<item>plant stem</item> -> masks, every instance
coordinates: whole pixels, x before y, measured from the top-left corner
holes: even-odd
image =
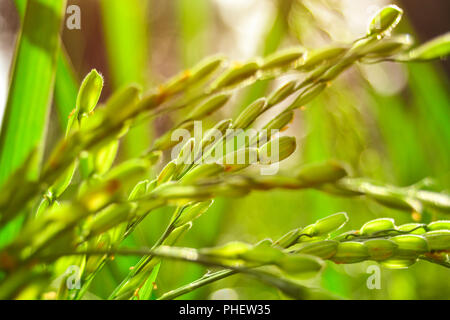
[[[171,300],[211,283],[222,279],[228,277],[237,273],[236,271],[230,270],[222,270],[211,273],[207,273],[201,278],[193,282],[166,293],[161,296],[156,300]]]

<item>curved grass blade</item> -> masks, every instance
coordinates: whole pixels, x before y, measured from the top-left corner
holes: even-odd
[[[56,103],[59,118],[62,131],[66,129],[70,113],[75,105],[79,85],[78,84],[79,81],[76,76],[67,54],[62,47],[57,59],[57,68],[55,82],[54,98]],[[28,0],[14,0],[18,12],[21,19],[23,19],[27,3]]]
[[[27,4],[13,66],[13,73],[0,134],[0,184],[4,183],[10,174],[17,169],[34,148],[38,146],[38,156],[36,161],[30,169],[30,176],[37,177],[39,161],[42,155],[44,135],[54,82],[57,60],[60,44],[59,34],[66,1],[38,0],[31,0]],[[2,230],[2,234],[11,232],[14,228],[13,224],[10,229]]]

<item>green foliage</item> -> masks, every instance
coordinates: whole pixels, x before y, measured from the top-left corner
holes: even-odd
[[[176,260],[221,268],[181,288],[159,295],[159,299],[172,299],[228,276],[240,273],[274,287],[292,298],[309,298],[312,290],[298,281],[322,273],[328,260],[338,264],[351,264],[366,261],[376,261],[389,268],[406,268],[420,259],[449,268],[449,221],[424,221],[431,215],[446,215],[450,213],[450,196],[444,192],[430,191],[425,183],[399,187],[349,175],[350,166],[334,160],[306,164],[289,174],[261,175],[250,169],[275,164],[282,166],[293,155],[298,145],[296,137],[279,135],[260,145],[260,135],[240,145],[226,132],[229,128],[247,130],[253,128],[261,116],[272,109],[264,129],[284,129],[302,107],[321,97],[343,72],[358,63],[375,63],[381,61],[427,61],[448,55],[448,34],[412,50],[409,36],[390,34],[401,19],[402,10],[395,6],[384,7],[371,21],[366,36],[347,45],[337,45],[311,51],[298,47],[281,50],[263,58],[225,65],[226,58],[215,56],[207,58],[142,95],[139,86],[129,85],[115,91],[102,108],[96,109],[103,87],[103,77],[93,69],[82,82],[65,134],[39,173],[35,161],[41,155],[32,150],[41,142],[52,81],[56,70],[57,38],[62,4],[52,5],[42,1],[30,1],[30,5],[47,5],[55,13],[48,25],[50,37],[42,38],[42,34],[32,28],[37,18],[29,8],[25,17],[0,143],[3,185],[0,191],[0,227],[24,216],[28,217],[19,233],[0,249],[0,270],[5,274],[0,283],[1,298],[19,298],[31,286],[37,286],[35,298],[42,298],[51,291],[60,299],[82,299],[96,276],[115,256],[142,256],[121,282],[108,294],[110,299],[153,299],[155,282],[164,268],[162,260]],[[318,220],[312,224],[291,230],[276,241],[268,239],[254,244],[236,240],[215,248],[206,244],[200,249],[175,246],[210,209],[214,201],[223,197],[245,197],[253,191],[266,191],[275,189],[314,190],[344,198],[368,198],[386,208],[403,211],[423,221],[396,226],[392,218],[375,219],[365,223],[358,231],[340,232],[349,219],[346,213],[338,213]],[[193,130],[194,121],[204,119],[231,101],[232,94],[248,86],[278,78],[292,72],[305,75],[283,84],[266,97],[259,97],[244,107],[235,119],[219,121],[212,126],[223,136],[212,142],[213,131],[208,131],[202,136],[189,139],[176,156],[159,170],[157,165],[162,153],[179,143],[171,139],[176,129]],[[185,111],[183,119],[159,137],[147,151],[140,150],[141,155],[115,164],[120,140],[142,121]],[[164,207],[175,207],[166,229],[150,248],[125,248],[121,246],[148,215]],[[82,287],[80,291],[67,290],[61,283],[55,289],[49,280],[52,275],[59,275],[74,263],[80,266]],[[129,76],[126,66],[119,66],[132,48],[119,45],[114,78]],[[38,49],[27,48],[27,34],[36,32],[47,45]],[[215,160],[213,152],[222,142],[233,145],[232,151]],[[110,7],[104,5],[108,26],[120,6],[116,3]],[[128,82],[138,79],[137,61],[127,61],[132,71]],[[31,99],[38,111],[31,113],[22,110]],[[25,79],[23,68],[36,68],[32,79]],[[64,199],[64,194],[71,187],[77,191]],[[271,158],[275,147],[279,148],[278,159]],[[243,164],[230,161],[245,155]],[[120,32],[121,43],[131,40]],[[109,47],[115,43],[109,33]],[[217,161],[198,163],[200,159]],[[273,111],[286,102],[282,110]],[[152,179],[149,171],[157,171]]]

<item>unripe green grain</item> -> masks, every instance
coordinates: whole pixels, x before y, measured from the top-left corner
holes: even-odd
[[[143,101],[139,101],[139,97],[141,90],[140,86],[134,85],[129,85],[118,90],[107,100],[105,108],[106,115],[104,116],[111,122],[116,122],[129,116],[129,114],[133,112],[132,108],[137,104]]]
[[[211,56],[213,57],[208,57],[204,59],[201,61],[191,69],[191,76],[190,80],[192,84],[193,83],[199,81],[208,77],[209,76],[221,66],[225,59],[221,56]]]
[[[200,144],[203,150],[208,146],[215,142],[217,142],[216,139],[218,139],[226,133],[226,130],[230,128],[232,124],[232,119],[226,119],[219,122],[212,128],[207,131],[206,132],[203,136]]]
[[[157,184],[160,185],[170,180],[174,174],[177,166],[176,160],[173,160],[166,164],[166,165],[161,171],[157,179]]]
[[[410,233],[413,234],[418,234],[418,235],[422,234],[426,232],[426,225],[421,224],[417,223],[407,223],[409,224],[404,224],[402,225],[397,227],[397,230]]]
[[[408,258],[412,258],[416,257],[420,254],[427,252],[429,249],[428,244],[425,238],[421,236],[417,235],[400,235],[389,238],[398,245],[397,251],[396,253],[396,257]]]
[[[191,205],[184,209],[183,210],[180,215],[175,221],[174,223],[174,227],[179,227],[196,219],[205,212],[209,209],[213,202],[213,200],[209,200],[207,201],[201,202]]]
[[[363,243],[357,242],[344,242],[339,244],[336,254],[330,259],[337,263],[344,263],[348,264],[360,262],[365,260],[369,258],[369,255],[367,247],[365,247]]]
[[[371,260],[380,261],[386,260],[394,255],[396,250],[398,246],[395,242],[387,239],[372,239],[370,240],[364,241],[364,246],[368,249],[368,253]]]
[[[286,255],[275,263],[281,270],[290,275],[295,276],[313,276],[323,269],[324,263],[319,259],[313,256],[307,255]]]
[[[430,231],[443,230],[450,230],[450,221],[448,220],[441,220],[439,221],[434,221],[427,225],[427,229]]]
[[[109,206],[101,211],[94,217],[88,221],[85,227],[85,231],[87,232],[85,236],[89,237],[100,234],[112,228],[117,226],[121,223],[128,220],[132,215],[137,206],[135,203],[123,203],[121,204],[113,204]]]
[[[323,259],[328,259],[332,257],[336,254],[338,246],[339,246],[339,242],[334,240],[322,240],[324,241],[306,243],[301,245],[298,249],[294,249],[296,253],[300,253],[313,255],[319,257]]]
[[[290,80],[292,81],[287,82],[277,89],[268,97],[268,101],[267,106],[269,108],[279,103],[285,99],[290,95],[295,92],[295,88],[298,82],[294,80]]]
[[[324,91],[327,86],[327,84],[323,82],[317,84],[315,84],[310,87],[301,93],[294,101],[286,110],[294,110],[303,106],[315,98],[323,91]]]
[[[225,166],[225,171],[230,172],[234,172],[245,168],[249,166],[258,162],[259,157],[259,153],[258,149],[254,148],[243,148],[236,151],[231,152],[225,155],[219,163]]]
[[[71,183],[73,176],[77,167],[77,162],[75,162],[70,165],[62,175],[56,181],[50,189],[50,191],[54,196],[55,198],[59,198]]]
[[[307,52],[306,61],[297,68],[300,69],[311,70],[315,68],[319,65],[327,61],[334,59],[338,57],[348,50],[348,48],[341,46],[330,46],[332,47],[327,47]]]
[[[210,248],[200,249],[199,251],[200,253],[209,255],[232,259],[237,259],[241,255],[246,253],[254,247],[249,244],[243,242],[237,241],[233,241],[221,246]]]
[[[220,88],[221,89],[233,86],[243,82],[256,74],[260,67],[257,61],[251,61],[241,64],[235,63],[234,65],[217,78],[211,86],[211,90],[216,90]]]
[[[84,79],[82,83],[78,94],[76,103],[78,112],[79,115],[91,112],[96,106],[100,97],[103,86],[103,78],[94,68]]]
[[[340,212],[342,213],[337,213],[326,217],[319,220],[315,223],[315,228],[317,233],[316,235],[320,236],[338,230],[344,226],[348,220],[348,215],[344,212]]]
[[[95,155],[94,162],[94,166],[96,173],[101,175],[105,173],[110,169],[113,164],[117,154],[119,146],[119,140],[113,140],[107,145],[101,148]]]
[[[276,139],[270,141],[262,146],[259,150],[259,160],[261,164],[270,164],[274,163],[279,162],[287,158],[295,151],[296,147],[296,139],[293,137],[283,136]]]
[[[184,122],[177,127],[167,132],[157,139],[155,141],[153,147],[153,151],[156,150],[165,150],[169,149],[173,147],[182,141],[183,140],[177,140],[172,138],[172,136],[175,130],[180,129],[184,129],[190,132],[192,132],[194,125],[194,121],[196,120],[189,120],[185,122]]]
[[[187,89],[191,86],[198,84],[206,79],[218,69],[223,62],[224,58],[220,56],[212,56],[214,57],[209,57],[202,60],[189,70],[186,70],[178,74],[168,81],[166,85],[160,89],[167,95],[172,95],[180,92]]]
[[[346,176],[348,174],[342,164],[336,161],[325,161],[327,162],[315,163],[303,166],[301,168],[296,175],[298,179],[306,184],[311,185],[318,185],[324,183],[330,182],[334,182]]]
[[[375,14],[370,23],[368,27],[367,36],[378,35],[388,33],[397,26],[401,19],[403,14],[403,10],[395,5],[390,5],[381,9]]]
[[[368,222],[363,225],[360,230],[360,234],[363,235],[370,235],[376,232],[395,228],[394,220],[390,218],[379,218],[381,219],[376,219]]]
[[[279,239],[275,242],[275,246],[276,245],[283,248],[287,248],[295,244],[302,229],[300,228],[289,231]]]
[[[196,120],[201,119],[211,114],[216,111],[222,107],[228,102],[232,95],[223,93],[222,94],[218,94],[212,97],[201,103],[197,106],[188,114],[187,119],[190,120]]]
[[[272,54],[265,58],[261,66],[261,69],[264,70],[289,67],[303,57],[305,53],[305,49],[298,47],[290,48],[276,52]]]
[[[195,183],[195,182],[206,178],[211,177],[218,175],[223,172],[224,172],[225,168],[221,165],[216,163],[212,163],[210,164],[202,164],[197,166],[189,171],[182,177],[181,182],[186,185]]]
[[[237,129],[247,129],[256,119],[264,110],[267,103],[267,100],[264,98],[260,98],[255,101],[244,109],[239,115],[236,119],[233,124],[233,127]]]
[[[292,120],[294,115],[293,111],[284,111],[268,122],[263,128],[264,130],[268,130],[268,135],[269,135],[270,134],[270,130],[283,130]],[[268,140],[270,137],[268,136]]]
[[[427,241],[428,242],[429,248],[432,251],[450,251],[450,230],[439,230],[435,231],[430,231],[424,234],[423,235]]]

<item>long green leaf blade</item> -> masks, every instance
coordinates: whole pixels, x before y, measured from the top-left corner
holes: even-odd
[[[21,165],[32,150],[37,148],[38,152],[35,162],[30,169],[29,175],[37,177],[39,161],[42,155],[44,135],[53,87],[56,69],[56,60],[60,45],[59,33],[65,6],[65,1],[42,0],[30,0],[27,4],[22,28],[19,36],[19,40],[15,55],[11,82],[0,134],[0,185]],[[15,220],[0,232],[0,243],[7,242],[17,231],[20,220]]]
[[[75,105],[79,84],[69,58],[67,54],[64,50],[60,50],[57,62],[57,68],[55,82],[54,98],[56,103],[59,118],[62,131],[65,131],[68,121],[68,117]],[[15,4],[20,17],[23,20],[27,3],[28,0],[15,0]]]
[[[13,74],[0,135],[0,183],[4,182],[7,177],[21,164],[32,149],[41,143],[43,136],[52,93],[56,67],[56,59],[60,44],[59,34],[65,1],[39,0],[31,0],[27,6],[24,21],[20,36],[20,41],[16,53]],[[34,172],[37,173],[37,163]]]

